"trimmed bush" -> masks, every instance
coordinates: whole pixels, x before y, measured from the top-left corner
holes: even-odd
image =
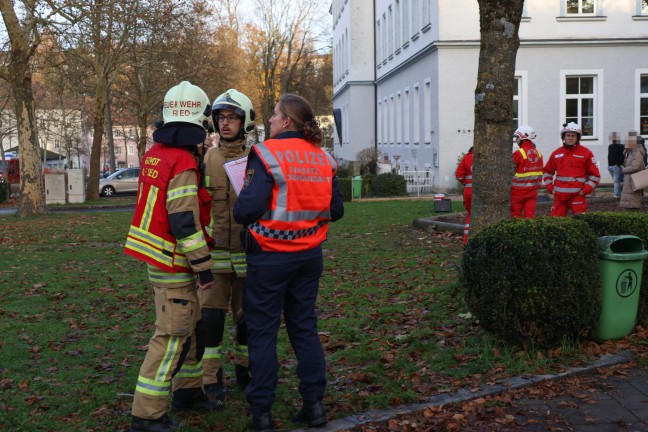
[[[586,222],[595,233],[596,236],[633,235],[639,237],[644,242],[644,248],[648,248],[648,214],[637,212],[594,212],[572,216],[576,219]],[[639,323],[643,326],[648,326],[648,260],[644,260],[643,267],[643,273],[639,296],[639,305],[637,318]]]
[[[477,317],[484,328],[512,344],[526,346],[533,344],[537,347],[552,347],[566,340],[574,340],[587,333],[595,323],[600,313],[600,279],[598,269],[598,245],[596,236],[587,223],[569,218],[556,218],[542,217],[535,219],[522,219],[504,220],[486,227],[474,235],[465,247],[462,269],[462,275],[466,301],[472,314]]]
[[[352,179],[350,178],[338,178],[340,192],[341,192],[343,199],[343,201],[347,201],[345,202],[351,201],[352,193],[351,189],[351,185]]]
[[[8,200],[10,193],[10,187],[8,182],[6,182],[3,178],[1,179],[0,180],[0,203],[2,203]]]
[[[379,175],[374,178],[371,184],[371,192],[372,196],[379,197],[407,196],[406,180],[403,176],[391,173],[385,173]]]

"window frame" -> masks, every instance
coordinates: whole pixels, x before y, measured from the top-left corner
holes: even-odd
[[[634,129],[640,133],[641,133],[641,100],[644,99],[648,99],[648,92],[644,93],[641,93],[641,78],[644,77],[648,80],[648,69],[635,69],[635,98]],[[646,129],[647,133],[641,134],[643,137],[648,138],[648,127]]]
[[[560,124],[565,123],[567,117],[566,110],[566,104],[568,99],[573,99],[573,97],[567,98],[566,79],[576,77],[580,78],[593,77],[593,89],[592,98],[594,106],[592,116],[593,120],[592,135],[582,135],[582,140],[601,140],[603,136],[602,131],[603,119],[603,93],[604,73],[603,69],[590,69],[586,70],[564,70],[560,71]],[[578,123],[583,129],[581,106],[579,103]],[[580,92],[578,101],[583,99]]]
[[[578,12],[574,13],[568,12],[567,7],[567,2],[571,0],[563,0],[564,10],[564,16],[572,17],[579,16],[589,17],[593,16],[597,16],[600,9],[598,0],[592,0],[593,6],[593,12],[586,13],[582,12],[583,6],[583,2],[588,0],[578,0]]]

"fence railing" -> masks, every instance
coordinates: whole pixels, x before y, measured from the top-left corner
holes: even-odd
[[[430,171],[399,171],[398,174],[404,177],[406,181],[407,190],[408,194],[416,193],[418,197],[422,193],[433,193],[434,177]]]

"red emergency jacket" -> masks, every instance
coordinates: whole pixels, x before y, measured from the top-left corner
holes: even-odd
[[[193,272],[186,256],[179,250],[176,238],[172,236],[166,207],[167,189],[172,178],[182,172],[189,170],[195,171],[198,185],[199,179],[199,173],[196,161],[192,155],[186,150],[161,144],[156,144],[143,156],[139,179],[138,197],[133,219],[127,238],[124,252],[129,255],[148,263],[164,271],[172,273],[188,273]],[[205,242],[204,236],[200,235],[202,242]]]
[[[297,252],[315,248],[326,239],[330,217],[330,205],[332,194],[332,182],[337,169],[337,164],[331,156],[318,147],[300,138],[287,138],[285,139],[271,139],[252,147],[251,152],[255,152],[273,178],[274,183],[270,208],[260,219],[248,227],[263,251],[288,252]]]
[[[473,151],[469,151],[462,159],[459,164],[456,170],[455,176],[459,182],[463,184],[465,188],[472,188]]]
[[[542,187],[543,167],[543,156],[531,140],[524,140],[520,142],[520,147],[513,155],[513,159],[516,167],[516,171],[512,179],[512,189],[522,191],[535,190]]]
[[[571,147],[563,146],[559,148],[552,153],[543,170],[544,174],[543,179],[545,185],[550,193],[554,192],[559,195],[572,195],[577,193],[582,190],[584,195],[590,194],[596,188],[600,181],[600,173],[592,152],[578,142],[577,144]]]

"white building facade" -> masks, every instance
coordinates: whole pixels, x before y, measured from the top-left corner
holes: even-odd
[[[425,0],[336,0],[332,8],[334,27],[334,90],[333,107],[342,110],[342,139],[335,142],[334,155],[342,160],[353,160],[358,151],[371,145],[374,139],[381,160],[396,169],[429,171],[436,190],[447,191],[457,188],[454,172],[459,157],[473,145],[474,105],[480,37],[477,1]],[[607,150],[609,133],[617,131],[624,137],[631,131],[638,131],[648,139],[648,0],[526,0],[520,30],[521,43],[517,56],[515,79],[514,115],[511,132],[520,124],[530,124],[538,132],[537,147],[547,156],[560,145],[559,131],[565,121],[576,121],[583,129],[582,144],[595,152],[604,181],[611,181],[607,169]],[[353,92],[356,87],[372,87],[359,77],[359,69],[368,77],[367,68],[353,66],[361,58],[354,53],[354,43],[374,52],[373,91]],[[357,9],[373,17],[373,38],[356,39],[352,35],[369,35],[363,20],[354,18]],[[371,120],[354,121],[354,116],[369,116],[375,106],[375,136],[365,136]]]

